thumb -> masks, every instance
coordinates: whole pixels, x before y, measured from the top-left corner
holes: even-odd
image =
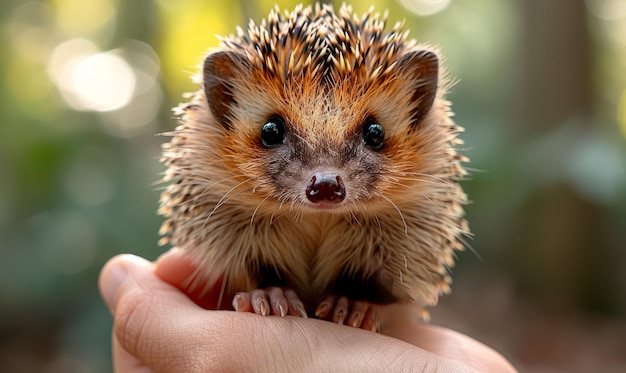
[[[154,264],[144,259],[133,255],[125,254],[113,258],[104,266],[99,279],[99,287],[101,294],[114,317],[113,331],[122,348],[148,366],[156,368],[160,371],[188,371],[188,362],[183,358],[192,346],[189,346],[188,331],[196,327],[202,310],[175,287],[161,280],[154,272]]]
[[[110,259],[105,265],[101,271],[98,282],[99,290],[103,299],[107,305],[112,314],[115,314],[115,309],[117,308],[118,296],[120,288],[127,278],[130,272],[134,272],[141,271],[141,266],[148,270],[152,267],[152,263],[140,257],[129,254],[123,254]]]

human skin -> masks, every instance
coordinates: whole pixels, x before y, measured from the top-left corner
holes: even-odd
[[[327,372],[406,371],[429,372],[517,372],[510,363],[494,350],[469,337],[454,331],[428,324],[410,323],[393,331],[394,337],[310,318],[269,316],[265,317],[250,313],[217,310],[218,290],[202,294],[189,290],[188,280],[195,268],[184,252],[170,250],[153,263],[137,256],[126,254],[114,257],[103,267],[99,281],[100,291],[114,318],[112,339],[114,370],[118,373],[238,371],[255,372]]]

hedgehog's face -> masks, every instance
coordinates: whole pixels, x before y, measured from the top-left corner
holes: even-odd
[[[206,97],[215,120],[222,125],[224,133],[223,159],[229,160],[229,167],[250,185],[248,197],[256,195],[266,203],[302,207],[307,210],[359,211],[381,201],[389,208],[391,199],[416,198],[414,183],[415,175],[426,173],[430,156],[426,143],[432,143],[433,126],[428,115],[435,99],[438,82],[437,57],[429,51],[409,51],[399,58],[393,68],[373,79],[364,74],[322,75],[278,78],[253,65],[244,57],[233,52],[216,52],[205,60],[203,77]]]
[[[375,117],[361,113],[354,115],[350,106],[344,107],[328,97],[301,97],[290,107],[279,109],[261,126],[258,137],[263,148],[263,156],[261,161],[267,174],[267,181],[272,187],[274,196],[313,209],[336,209],[347,206],[354,206],[375,196],[382,177],[388,173],[388,161],[383,154],[385,143],[385,130]]]

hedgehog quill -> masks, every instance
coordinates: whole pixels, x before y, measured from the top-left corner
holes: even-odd
[[[456,150],[462,128],[454,123],[445,96],[449,83],[442,71],[438,50],[409,39],[401,23],[386,31],[386,17],[369,12],[359,17],[345,4],[336,13],[331,6],[317,4],[282,13],[277,7],[262,21],[221,40],[221,49],[206,56],[196,80],[201,88],[175,110],[180,123],[163,146],[162,161],[167,167],[164,178],[168,185],[161,198],[159,211],[166,219],[161,228],[161,242],[189,252],[199,267],[195,279],[209,287],[220,286],[223,302],[238,311],[269,315],[312,316],[357,327],[385,332],[385,305],[400,304],[423,316],[427,307],[435,305],[439,295],[450,291],[449,269],[454,263],[454,251],[463,249],[462,238],[469,233],[462,209],[467,199],[458,182],[467,174],[462,164],[469,161]]]

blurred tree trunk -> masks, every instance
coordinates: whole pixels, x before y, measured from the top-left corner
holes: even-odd
[[[533,191],[525,206],[516,236],[512,238],[515,251],[513,267],[523,290],[530,296],[557,307],[581,307],[595,311],[610,312],[615,304],[612,292],[611,250],[600,208],[578,194],[565,180],[557,185]],[[572,119],[591,128],[592,92],[591,45],[586,23],[586,12],[584,0],[520,0],[518,4],[522,22],[519,62],[520,95],[518,103],[522,137],[527,140],[542,137]]]

